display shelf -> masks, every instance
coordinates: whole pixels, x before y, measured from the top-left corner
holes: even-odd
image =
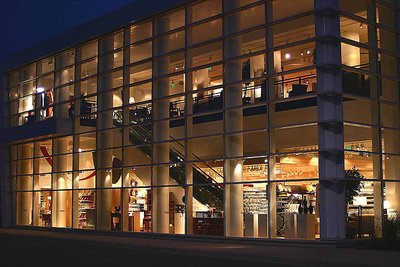
[[[82,192],[79,192],[78,197],[79,222],[79,226],[82,228],[88,228],[92,227],[92,224],[94,224],[94,220],[95,200],[94,190],[82,190]]]
[[[244,213],[247,214],[267,214],[267,194],[266,189],[254,188],[245,188],[243,192],[243,201]]]

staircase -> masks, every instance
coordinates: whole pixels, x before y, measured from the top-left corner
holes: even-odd
[[[193,187],[193,197],[198,201],[204,205],[218,209],[223,209],[223,191],[221,186],[200,168],[195,164],[193,164],[193,183],[197,185]],[[170,147],[169,155],[170,163],[169,176],[181,186],[185,186],[185,167],[181,164],[184,159],[184,155],[174,148]],[[140,124],[137,126],[129,129],[129,139],[132,144],[138,145],[150,142],[152,138],[151,133],[151,125],[147,124]],[[113,120],[114,126],[119,127],[123,126],[123,118],[120,111],[115,111],[113,115]],[[140,146],[139,149],[150,158],[151,156],[151,149],[147,146]],[[130,121],[140,121],[135,112],[130,112]],[[203,162],[205,165],[216,173],[218,173],[209,166]],[[185,147],[179,142],[175,142],[180,146]],[[195,158],[200,161],[202,160],[193,154]],[[171,135],[170,139],[175,140]]]

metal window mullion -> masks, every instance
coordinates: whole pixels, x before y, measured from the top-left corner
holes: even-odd
[[[98,103],[99,97],[98,97],[100,93],[99,90],[99,80],[100,76],[99,74],[100,50],[100,46],[101,42],[99,38],[98,40],[97,51],[97,56],[98,58],[97,63],[97,67],[96,74],[97,72],[96,81],[96,112],[95,110],[96,118],[95,133],[96,139],[96,143],[95,141],[96,147],[96,152],[99,148],[99,143],[98,139],[99,133],[99,125],[98,121],[100,116],[99,115],[99,107]],[[96,172],[94,189],[91,189],[94,191],[95,197],[95,204],[94,219],[95,225],[94,229],[98,231],[98,222],[97,217],[98,209],[102,207],[98,206],[99,201],[98,190],[97,192],[98,186],[99,175],[98,168],[99,164],[98,163],[98,153],[96,153],[94,165],[94,169]]]
[[[265,24],[267,25],[265,28],[265,45],[266,53],[265,51],[266,63],[265,91],[266,97],[267,114],[266,118],[267,132],[266,136],[267,140],[267,173],[267,209],[268,213],[267,214],[267,238],[270,239],[272,238],[271,231],[272,233],[271,222],[270,224],[271,218],[271,169],[271,130],[270,123],[271,125],[270,114],[270,104],[269,106],[270,100],[270,90],[271,90],[268,76],[270,71],[269,67],[268,58],[269,50],[272,49],[271,45],[273,41],[269,42],[269,30],[274,26],[268,26],[270,18],[269,19],[268,13],[271,7],[270,2],[265,2]]]

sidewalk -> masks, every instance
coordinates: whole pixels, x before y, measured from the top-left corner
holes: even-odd
[[[307,242],[289,243],[264,241],[241,241],[206,238],[195,239],[182,237],[153,235],[137,235],[108,233],[60,231],[54,231],[15,229],[0,229],[0,242],[1,248],[0,253],[4,256],[4,249],[11,249],[13,245],[22,248],[19,255],[24,256],[23,251],[46,246],[48,251],[53,249],[55,253],[60,252],[65,248],[73,259],[74,253],[80,256],[93,255],[98,261],[103,262],[102,257],[107,254],[116,256],[122,262],[132,264],[123,257],[139,259],[142,254],[149,260],[146,266],[168,266],[174,262],[173,266],[199,266],[195,264],[202,262],[201,266],[209,262],[208,266],[214,266],[213,263],[221,263],[228,262],[240,264],[252,264],[252,266],[391,266],[400,266],[400,252],[380,251],[352,248],[339,248],[332,244],[326,243]],[[42,257],[38,251],[38,255],[32,252],[35,256]],[[45,249],[42,254],[46,255]],[[18,261],[18,257],[14,260]]]

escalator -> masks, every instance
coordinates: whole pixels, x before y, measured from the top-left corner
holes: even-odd
[[[202,204],[221,210],[223,209],[223,191],[221,186],[200,168],[195,164],[193,164],[193,183],[199,186],[193,186],[193,197]],[[183,186],[185,183],[185,166],[181,164],[185,157],[177,149],[170,147],[169,155],[170,163],[169,173],[170,177],[178,183],[178,184]],[[147,124],[142,124],[135,127],[131,127],[129,131],[129,140],[132,144],[139,145],[149,143],[152,137],[151,134],[151,125]],[[116,127],[122,126],[123,122],[121,111],[115,111],[113,117],[113,122]],[[142,151],[146,156],[151,157],[151,148],[148,146],[139,146],[138,149]],[[130,114],[130,121],[138,121],[140,120],[134,112]],[[183,147],[182,143],[176,142],[179,145]],[[195,157],[200,161],[200,160],[196,155],[192,155]],[[211,167],[207,165],[208,168],[212,169]],[[174,139],[171,135],[170,139]],[[217,173],[214,169],[213,171]]]

